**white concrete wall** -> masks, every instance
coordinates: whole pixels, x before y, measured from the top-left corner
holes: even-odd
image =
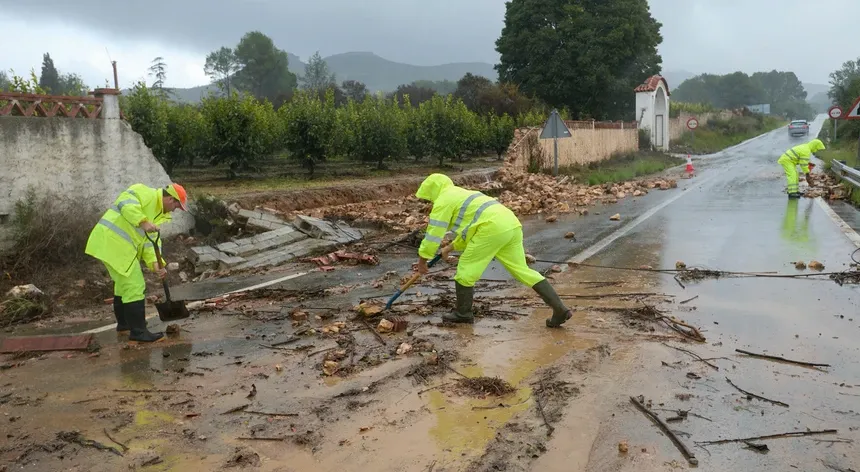
[[[9,229],[8,224],[2,224],[4,214],[11,216],[16,201],[22,197],[29,187],[71,196],[93,197],[101,207],[107,208],[122,190],[135,183],[141,183],[155,187],[164,186],[170,183],[168,175],[138,134],[124,121],[120,119],[115,96],[105,96],[104,119],[55,118],[7,116],[0,117],[0,233]],[[193,217],[177,210],[172,223],[164,227],[165,236],[189,230],[193,225]]]
[[[662,131],[663,135],[662,144],[662,149],[668,152],[671,134],[669,113],[670,107],[670,97],[661,82],[659,87],[656,91],[644,92],[636,92],[636,118],[639,124],[639,129],[648,129],[652,146],[657,146],[658,141],[657,137],[658,127],[656,121],[656,114],[662,114]],[[657,95],[662,92],[662,97],[658,102]]]
[[[654,98],[652,92],[638,92],[636,95],[636,113],[635,117],[638,122],[639,129],[648,129],[653,135],[654,122],[653,124],[654,116],[653,110],[654,108]]]

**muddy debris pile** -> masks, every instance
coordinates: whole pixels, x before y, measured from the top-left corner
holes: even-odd
[[[510,383],[498,377],[465,377],[457,380],[455,389],[460,393],[475,397],[498,396],[504,396],[517,391]]]
[[[846,186],[841,184],[839,179],[830,173],[811,173],[813,186],[807,189],[802,195],[807,198],[816,198],[821,197],[831,201],[840,200],[844,200],[848,198],[850,194],[850,190]]]

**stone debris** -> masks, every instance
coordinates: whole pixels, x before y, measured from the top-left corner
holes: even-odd
[[[685,262],[679,260],[678,262],[677,260],[675,266],[676,270],[682,270],[686,269],[687,266]]]
[[[261,211],[240,210],[238,214],[247,218],[248,222],[260,220],[272,223],[267,231],[253,236],[242,238],[212,246],[191,247],[185,258],[193,264],[196,276],[209,271],[240,270],[273,266],[308,256],[339,245],[353,242],[363,238],[362,232],[349,226],[342,222],[332,223],[316,218],[299,215],[291,225],[268,213]],[[350,259],[365,263],[378,263],[374,256],[341,252],[327,255],[341,259]],[[253,228],[264,227],[258,224]],[[275,223],[273,219],[278,219],[279,223]]]
[[[397,356],[398,355],[403,355],[407,354],[413,350],[412,345],[409,344],[404,342],[403,344],[402,342],[396,351]]]
[[[381,333],[385,333],[392,332],[394,329],[394,323],[388,320],[383,318],[379,323],[377,327],[377,331]]]
[[[276,230],[288,226],[288,223],[273,214],[269,212],[273,210],[266,211],[248,210],[241,209],[237,213],[240,220],[242,219],[246,220],[246,227],[265,231]]]
[[[798,270],[804,270],[808,267],[807,266],[804,261],[796,261],[795,263],[794,261],[795,268]]]
[[[544,220],[548,223],[553,223],[557,221],[557,215],[552,215],[550,216],[549,216]]]
[[[621,215],[619,214],[614,214],[616,215],[612,215],[610,218],[611,221],[620,221],[621,217]]]
[[[812,270],[819,271],[819,272],[824,270],[825,268],[824,264],[818,261],[813,260],[809,263],[808,268]]]
[[[619,453],[624,454],[628,453],[629,449],[628,442],[626,441],[622,441],[618,443],[618,449]]]
[[[806,198],[816,198],[821,197],[830,200],[846,200],[850,195],[850,189],[844,185],[842,185],[837,177],[829,173],[812,173],[813,186],[808,188],[802,195]]]
[[[575,239],[575,233],[573,232],[567,232],[564,237],[566,238],[564,239]]]

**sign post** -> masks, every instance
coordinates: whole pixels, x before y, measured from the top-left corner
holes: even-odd
[[[558,176],[558,138],[571,138],[571,133],[559,115],[557,110],[553,109],[540,134],[539,139],[544,139],[553,138],[554,142],[554,166],[553,175]]]
[[[829,117],[833,120],[833,141],[835,141],[837,136],[837,120],[841,118],[843,114],[842,108],[838,106],[834,106],[828,109],[828,113]]]
[[[696,143],[695,142],[695,130],[698,126],[699,124],[697,119],[698,118],[692,117],[687,121],[686,125],[687,127],[691,132],[692,136],[692,144]]]

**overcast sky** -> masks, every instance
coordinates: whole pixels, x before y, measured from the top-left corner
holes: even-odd
[[[305,0],[150,0],[133,9],[129,0],[0,0],[0,69],[13,69],[20,75],[34,66],[38,75],[43,52],[49,52],[60,72],[78,72],[90,86],[105,86],[105,79],[112,79],[109,57],[118,62],[121,87],[145,76],[149,61],[162,55],[168,65],[168,86],[187,87],[208,83],[202,69],[206,53],[223,45],[233,46],[246,31],[258,29],[272,37],[277,46],[305,59],[319,49],[322,56],[351,51],[371,51],[390,60],[422,65],[471,61],[497,62],[494,44],[502,28],[505,9],[504,0]],[[860,56],[854,34],[860,14],[860,0],[649,0],[653,16],[663,24],[663,70],[722,73],[737,71],[792,70],[805,82],[827,84],[828,74],[847,60]]]

